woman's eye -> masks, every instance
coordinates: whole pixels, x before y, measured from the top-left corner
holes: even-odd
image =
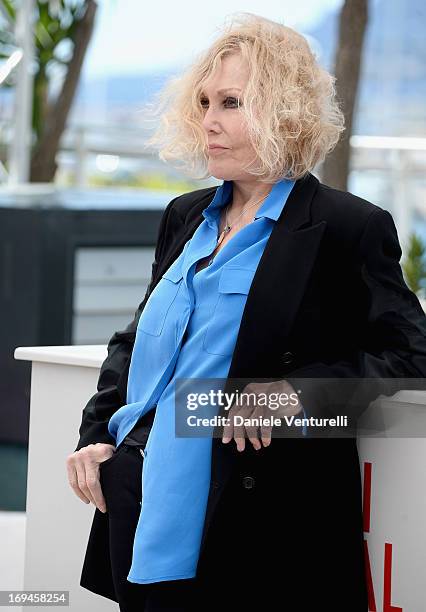
[[[224,100],[223,104],[224,104],[229,107],[228,104],[229,102],[231,105],[231,107],[235,107],[236,108],[240,106],[240,102],[239,99],[232,97],[228,97]],[[201,106],[204,108],[208,106],[208,99],[203,98],[200,101]]]
[[[240,103],[239,99],[233,97],[229,97],[227,98],[226,98],[225,102],[229,101],[233,104],[236,104],[237,108],[240,104]]]

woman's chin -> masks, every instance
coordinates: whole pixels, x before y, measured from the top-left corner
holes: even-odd
[[[209,162],[208,167],[208,171],[209,175],[221,180],[234,180],[235,176],[235,172],[232,172],[229,167],[227,169],[224,163]]]

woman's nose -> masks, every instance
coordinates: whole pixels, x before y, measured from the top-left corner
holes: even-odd
[[[204,117],[202,123],[205,129],[213,129],[217,130],[219,126],[218,119],[218,113],[216,108],[212,105],[205,110]]]

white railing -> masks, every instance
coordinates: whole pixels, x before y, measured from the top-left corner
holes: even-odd
[[[389,210],[394,216],[402,246],[406,244],[409,233],[415,229],[417,220],[426,218],[426,138],[369,136],[353,135],[350,140],[352,151],[349,190]],[[154,151],[144,146],[151,133],[148,129],[138,126],[74,125],[65,131],[61,141],[61,148],[58,157],[59,167],[70,171],[74,185],[80,189],[88,186],[90,176],[95,174],[109,176],[120,166],[131,174],[140,174],[147,171],[157,171],[180,177],[182,176],[171,167],[160,161]],[[10,137],[8,124],[4,123],[0,125],[1,140],[6,143]],[[0,181],[6,179],[6,172],[0,168]],[[321,165],[316,170],[316,174],[321,178]]]
[[[377,172],[381,173],[385,178],[387,193],[382,196],[383,200],[379,204],[392,212],[398,231],[401,243],[406,244],[408,235],[415,227],[415,217],[426,219],[426,138],[401,137],[360,136],[354,135],[351,139],[352,155],[351,160],[352,174]]]

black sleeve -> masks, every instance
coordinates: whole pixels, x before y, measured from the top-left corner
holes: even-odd
[[[108,423],[112,415],[122,406],[126,404],[128,373],[139,319],[153,287],[158,266],[176,230],[177,226],[181,226],[182,221],[177,212],[172,208],[178,196],[169,202],[162,216],[158,231],[154,260],[152,264],[151,278],[144,298],[136,310],[134,318],[124,330],[115,332],[109,341],[107,348],[108,354],[101,367],[97,387],[97,392],[92,396],[83,410],[81,424],[79,430],[80,438],[74,452],[89,444],[104,443],[115,445],[115,441],[108,431]]]
[[[294,388],[301,390],[300,399],[308,417],[313,416],[333,417],[337,414],[345,414],[354,426],[358,417],[379,395],[390,396],[402,389],[425,389],[424,380],[426,373],[426,317],[418,299],[405,283],[399,261],[402,254],[394,221],[389,212],[378,208],[368,219],[359,243],[359,269],[369,297],[367,316],[365,320],[365,332],[360,339],[360,347],[341,361],[330,363],[315,362],[291,371],[285,378]]]

